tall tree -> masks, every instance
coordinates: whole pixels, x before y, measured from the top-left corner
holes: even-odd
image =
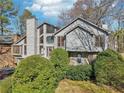
[[[119,18],[122,18],[124,13],[124,12],[118,13],[121,12],[116,9],[120,6],[118,5],[117,4],[117,3],[123,1],[121,0],[77,0],[77,2],[75,2],[72,8],[68,10],[62,11],[59,16],[60,21],[63,22],[64,25],[68,23],[77,17],[79,17],[79,16],[90,21],[99,26],[102,26],[103,23],[110,23],[110,21],[113,21],[113,18],[116,18],[118,22]],[[109,21],[107,20],[110,19]],[[124,5],[124,2],[123,3]],[[119,15],[116,15],[117,14]]]
[[[4,32],[7,32],[11,30],[9,28],[8,30],[8,25],[10,25],[11,21],[11,17],[12,19],[15,15],[16,17],[17,11],[14,7],[12,0],[0,0],[0,28],[1,34],[2,36]]]
[[[30,18],[34,17],[30,11],[26,9],[25,9],[23,13],[20,17],[19,20],[20,20],[20,24],[21,28],[20,26],[21,30],[21,34],[24,34],[26,29],[26,21],[29,17]]]
[[[124,29],[120,29],[122,30],[119,30],[115,32],[112,33],[109,37],[109,48],[110,48],[119,52],[123,53],[124,51]]]

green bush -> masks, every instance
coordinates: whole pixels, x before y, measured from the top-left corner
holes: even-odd
[[[12,93],[12,86],[11,81],[11,77],[5,79],[1,81],[0,82],[0,93]]]
[[[68,54],[64,49],[58,48],[56,49],[54,49],[51,54],[51,58],[50,59],[56,69],[58,69],[58,68],[62,70],[63,70],[68,66],[69,62]]]
[[[59,80],[63,79],[66,72],[68,68],[69,61],[68,54],[64,49],[58,48],[56,49],[55,49],[52,51],[50,60],[52,63],[55,69],[55,71],[56,75],[61,79]]]
[[[90,78],[92,74],[92,70],[91,65],[81,65],[77,66],[70,66],[66,74],[66,78],[72,80],[90,80]]]
[[[100,84],[104,84],[114,86],[119,86],[124,85],[124,62],[122,57],[116,52],[112,50],[109,49],[105,51],[100,53],[99,54],[96,60],[96,63],[93,65],[95,65],[95,69],[96,81]]]
[[[48,62],[50,61],[46,59],[37,55],[33,56],[32,56],[25,58],[27,59],[22,60],[16,70],[16,71],[13,76],[13,83],[12,90],[13,88],[13,93],[54,93],[54,91],[56,87],[58,82],[57,83],[57,78],[55,74],[54,73],[55,71],[51,63],[52,62]]]
[[[101,60],[99,61],[104,60],[109,60],[107,59],[112,60],[117,60],[121,62],[124,62],[124,60],[121,55],[113,50],[109,49],[107,49],[107,50],[98,54],[96,62],[97,61]]]
[[[32,56],[28,57],[20,62],[20,63],[15,72],[13,76],[13,86],[12,84],[13,93],[54,93],[57,86],[60,80],[63,79],[65,71],[67,68],[68,56],[64,50],[61,49],[57,50],[57,49],[52,52],[52,54],[53,54],[51,58],[52,63],[48,60],[44,58],[37,55]],[[60,61],[55,61],[58,60]],[[57,52],[57,56],[56,54]],[[63,51],[60,51],[61,50]],[[59,63],[56,63],[57,62]]]

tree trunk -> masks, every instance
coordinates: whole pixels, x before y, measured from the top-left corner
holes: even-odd
[[[2,30],[4,30],[3,26],[3,22],[1,18],[0,23],[1,30],[0,28],[1,32],[1,34],[2,36],[4,31]],[[3,12],[1,7],[0,12],[0,16],[2,16],[2,12]]]
[[[1,35],[3,35],[4,30],[3,26],[3,22],[1,20]]]

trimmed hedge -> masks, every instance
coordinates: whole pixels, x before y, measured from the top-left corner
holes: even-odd
[[[102,84],[110,85],[113,86],[117,87],[118,86],[124,85],[124,61],[120,54],[119,54],[116,52],[112,50],[109,49],[105,51],[100,53],[99,54],[96,60],[95,66],[95,70],[96,78],[97,83]]]
[[[79,65],[77,66],[70,66],[66,74],[66,78],[72,80],[81,80],[79,81],[84,80],[90,80],[90,78],[92,74],[92,70],[91,65]]]

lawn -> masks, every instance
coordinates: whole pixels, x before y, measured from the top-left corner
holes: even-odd
[[[64,79],[66,80],[63,80],[59,83],[58,88],[57,88],[55,93],[121,93],[119,92],[118,91],[111,88],[107,86],[98,86],[94,84],[89,81],[75,81]],[[9,78],[11,77],[7,78],[4,80],[0,81],[0,93],[12,93],[11,90],[11,78]]]
[[[11,78],[9,78],[11,77],[7,78],[3,80],[0,81],[0,93],[11,93]]]
[[[58,88],[57,88],[55,93],[121,93],[107,86],[98,86],[94,84],[89,81],[75,81],[64,79],[66,80],[62,80],[59,84]]]

